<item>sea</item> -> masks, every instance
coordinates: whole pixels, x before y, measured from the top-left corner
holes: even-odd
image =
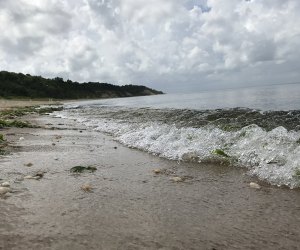
[[[300,188],[300,84],[285,84],[281,85],[258,86],[235,89],[216,90],[188,93],[167,94],[151,96],[124,98],[106,99],[66,103],[63,111],[53,113],[57,117],[75,120],[85,126],[97,131],[111,135],[117,141],[129,147],[141,150],[160,157],[179,162],[184,161],[193,162],[202,166],[210,166],[206,163],[220,164],[224,167],[229,165],[239,168],[245,168],[248,174],[255,176],[271,185],[284,186],[291,188]]]

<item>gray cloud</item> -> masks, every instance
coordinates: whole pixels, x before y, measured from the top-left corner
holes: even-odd
[[[66,0],[61,1],[55,0],[14,0],[6,1],[0,0],[0,69],[48,76],[53,77],[57,75],[79,81],[106,81],[116,83],[135,83],[146,84],[168,91],[176,89],[188,89],[231,86],[237,86],[245,84],[274,83],[298,81],[300,74],[295,66],[300,64],[300,53],[298,49],[300,42],[300,28],[296,25],[300,20],[300,3],[296,0],[267,0],[263,1],[255,0],[242,1],[238,0],[184,0],[180,1],[166,0],[78,0],[74,1]]]

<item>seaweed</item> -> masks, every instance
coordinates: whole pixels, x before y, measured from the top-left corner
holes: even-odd
[[[0,119],[0,128],[10,127],[27,128],[32,128],[37,127],[33,125],[28,122],[26,122],[18,120],[4,120]]]
[[[57,106],[59,107],[43,107],[39,109],[36,109],[36,112],[40,114],[53,113],[51,112],[58,111],[62,111],[63,109],[63,107],[61,106]]]
[[[70,170],[70,172],[75,173],[91,172],[89,173],[94,172],[98,169],[96,167],[90,166],[84,167],[86,166],[74,166],[76,167],[72,167]]]
[[[33,125],[26,121],[22,121],[15,119],[18,117],[24,116],[28,114],[34,114],[32,113],[43,114],[50,113],[56,111],[60,111],[64,108],[62,106],[50,107],[44,107],[38,108],[38,106],[33,106],[29,107],[25,107],[8,109],[0,111],[0,128],[10,127],[27,128],[35,128],[38,126]]]
[[[293,178],[294,177],[299,178],[300,180],[300,168],[296,168],[294,172]]]
[[[231,157],[229,155],[225,153],[222,149],[216,149],[214,150],[210,153],[217,155],[228,158],[229,157]]]

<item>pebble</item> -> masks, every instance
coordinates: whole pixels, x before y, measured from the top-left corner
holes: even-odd
[[[157,174],[161,173],[161,169],[155,169],[152,171],[156,174]]]
[[[184,180],[180,177],[172,177],[171,180],[175,182],[181,182]]]
[[[24,137],[20,137],[19,140],[21,141],[25,139]]]
[[[260,185],[254,182],[250,182],[249,186],[251,187],[249,188],[260,189],[261,188]]]
[[[0,187],[0,195],[3,195],[11,191],[12,190],[8,187]]]
[[[9,182],[5,182],[0,185],[3,187],[10,187],[10,183]]]

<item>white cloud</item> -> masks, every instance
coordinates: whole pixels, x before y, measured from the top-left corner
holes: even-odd
[[[300,65],[300,53],[298,49],[300,42],[300,29],[297,24],[300,20],[300,3],[296,0],[251,0],[246,1],[236,0],[184,0],[180,1],[168,0],[82,0],[70,1],[46,0],[42,1],[24,0],[19,1],[15,0],[6,1],[0,0],[0,70],[18,71],[52,77],[57,75],[80,81],[106,81],[114,83],[140,83],[166,90],[178,87],[205,87],[214,84],[233,86],[232,85],[298,81],[300,73],[295,69],[295,65]]]

